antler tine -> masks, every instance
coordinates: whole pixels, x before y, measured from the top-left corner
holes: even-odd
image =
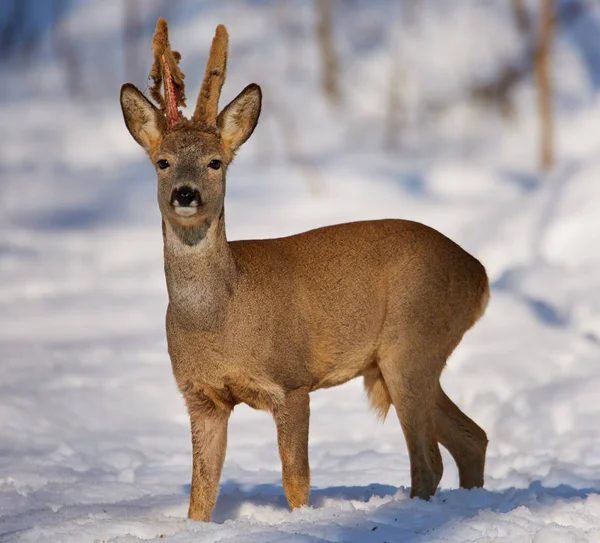
[[[150,75],[154,82],[150,90],[151,96],[157,103],[166,116],[168,128],[172,128],[180,121],[182,116],[178,109],[179,106],[185,107],[185,89],[184,80],[185,76],[178,66],[181,56],[177,51],[172,51],[168,37],[168,26],[166,20],[162,17],[158,19],[152,45],[154,57],[154,61]],[[164,83],[164,98],[161,94],[161,83]]]
[[[202,85],[197,100],[196,108],[192,118],[194,121],[209,125],[215,125],[218,113],[218,103],[222,87],[225,81],[228,52],[228,34],[226,28],[222,25],[218,25],[213,39]]]

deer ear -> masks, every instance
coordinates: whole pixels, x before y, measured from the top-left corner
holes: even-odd
[[[134,85],[127,83],[121,87],[120,101],[125,123],[130,133],[137,143],[139,144],[149,153],[158,145],[166,128],[166,124],[164,116],[159,109],[154,106]]]
[[[232,154],[248,139],[253,132],[257,124],[261,109],[262,94],[259,86],[255,84],[250,84],[233,100],[227,105],[219,115],[217,119],[217,124],[220,130],[222,139],[225,146]]]

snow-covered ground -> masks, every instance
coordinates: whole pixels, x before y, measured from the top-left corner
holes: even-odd
[[[0,542],[133,542],[143,540],[211,542],[479,542],[592,543],[600,540],[600,97],[570,36],[556,44],[558,165],[547,178],[535,174],[535,102],[529,81],[518,87],[519,118],[505,124],[457,106],[433,129],[425,131],[416,118],[409,144],[419,152],[382,153],[377,102],[384,103],[385,83],[371,77],[371,86],[348,85],[346,100],[363,108],[342,126],[317,98],[310,48],[286,77],[287,52],[276,50],[277,37],[262,39],[269,24],[264,3],[236,3],[236,9],[207,4],[172,26],[172,43],[182,51],[192,97],[215,24],[227,23],[232,42],[226,100],[252,79],[263,85],[266,99],[263,121],[229,172],[227,211],[229,239],[284,235],[324,224],[368,218],[397,217],[416,219],[440,229],[485,262],[493,284],[492,300],[484,319],[470,332],[451,359],[442,381],[447,393],[486,430],[490,439],[485,489],[459,490],[455,466],[444,450],[445,471],[440,490],[430,502],[409,499],[409,460],[398,421],[392,412],[382,426],[368,409],[360,381],[312,395],[310,447],[313,488],[310,507],[289,513],[281,486],[274,425],[267,414],[237,406],[230,424],[228,453],[213,524],[187,522],[191,458],[188,418],[171,374],[164,336],[165,288],[162,267],[162,244],[152,168],[124,128],[117,100],[119,81],[109,82],[113,100],[70,102],[53,89],[60,77],[57,66],[40,65],[17,75],[23,92],[0,101],[0,114],[6,129],[0,136]],[[407,86],[444,89],[453,58],[466,74],[486,53],[465,46],[469,24],[490,25],[491,52],[502,50],[511,33],[498,31],[506,21],[489,21],[480,10],[463,8],[449,22],[427,17],[419,29],[398,41],[413,47],[407,61],[419,77]],[[83,2],[67,19],[88,43],[107,44],[113,31],[117,2]],[[305,159],[291,158],[278,144],[284,137],[276,116],[284,113],[297,121],[287,128]],[[367,51],[357,62],[359,71],[386,64],[382,50]],[[600,15],[596,9],[585,24],[598,28]],[[374,23],[364,16],[359,21],[366,36]],[[302,3],[296,3],[297,17],[308,17]],[[304,69],[312,78],[293,80]],[[347,66],[349,79],[360,76]]]

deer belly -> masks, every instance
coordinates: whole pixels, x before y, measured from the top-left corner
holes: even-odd
[[[321,360],[315,360],[313,367],[313,373],[315,380],[311,390],[316,390],[322,388],[328,388],[340,385],[357,377],[363,374],[366,368],[370,367],[377,358],[376,354],[372,348],[368,348],[359,352],[352,352],[340,353],[338,356]]]
[[[284,391],[282,387],[265,378],[257,377],[253,377],[246,375],[229,376],[225,380],[226,386],[230,392],[236,403],[244,403],[255,409],[268,411],[272,412],[275,408],[283,403],[285,395]]]

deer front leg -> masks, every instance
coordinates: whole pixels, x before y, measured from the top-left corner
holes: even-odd
[[[309,404],[309,394],[308,389],[302,388],[287,393],[283,404],[274,410],[273,414],[277,429],[278,444],[282,465],[282,480],[285,493],[289,506],[293,509],[308,504],[310,484],[310,471],[308,457],[308,441],[310,409]]]
[[[208,522],[217,500],[219,481],[225,457],[227,442],[227,427],[231,409],[217,406],[207,398],[197,393],[193,398],[186,398],[190,415],[193,451],[193,466],[189,509],[188,516],[191,520],[195,520]]]

